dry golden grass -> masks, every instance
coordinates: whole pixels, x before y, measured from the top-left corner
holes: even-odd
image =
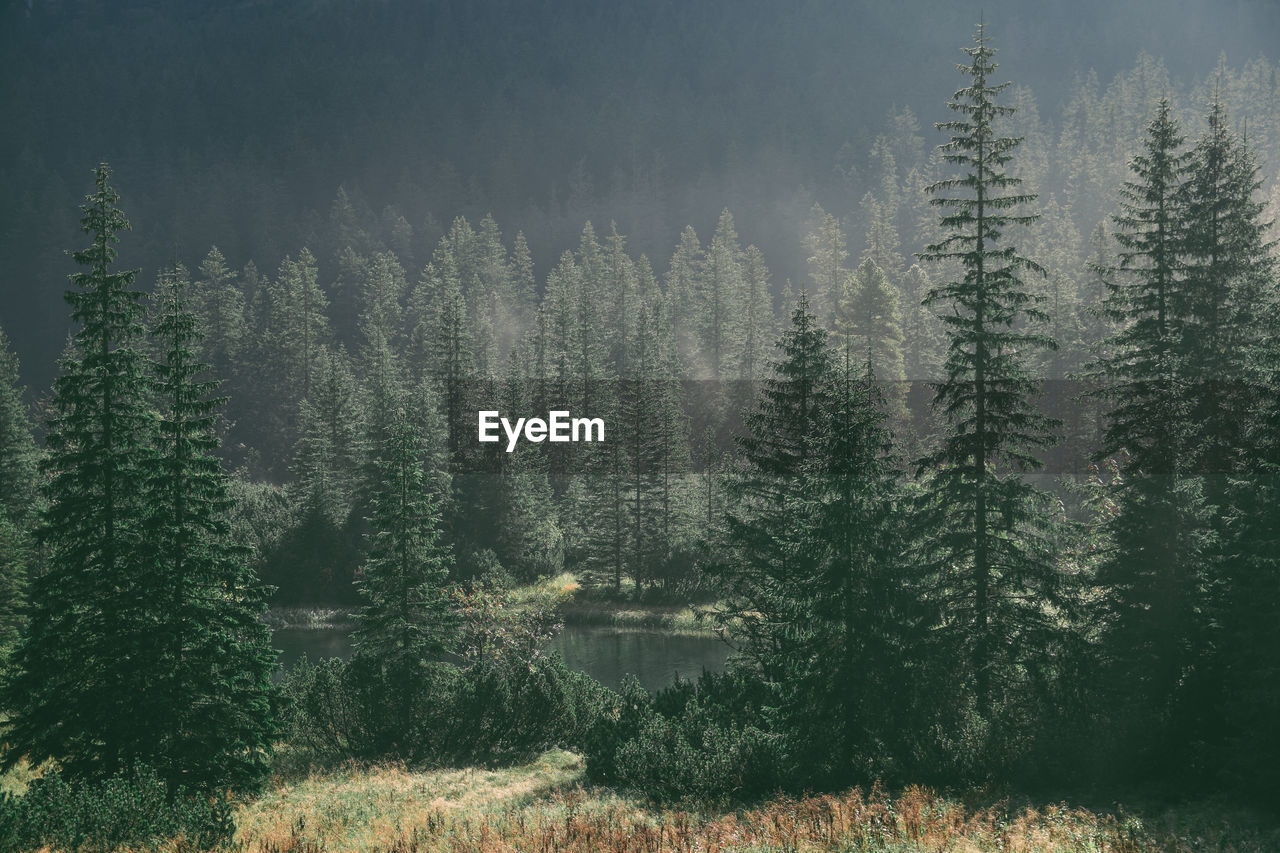
[[[243,807],[237,816],[239,850],[261,853],[316,853],[320,851],[388,851],[392,853],[533,853],[615,851],[634,853],[724,853],[731,851],[883,851],[887,853],[1156,853],[1258,853],[1280,849],[1280,835],[1236,828],[1226,821],[1201,820],[1189,830],[1171,813],[1149,828],[1132,817],[1116,817],[1056,805],[1013,811],[1000,807],[972,809],[918,787],[891,798],[879,790],[773,801],[757,808],[721,814],[649,809],[642,802],[607,790],[581,788],[582,764],[575,754],[552,750],[531,765],[492,771],[476,769],[415,772],[392,766],[314,775],[282,787]]]

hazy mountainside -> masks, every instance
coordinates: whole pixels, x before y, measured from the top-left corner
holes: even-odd
[[[809,2],[797,8],[762,2],[528,3],[234,3],[60,3],[31,1],[0,12],[0,99],[10,130],[0,141],[0,252],[4,257],[5,324],[36,388],[45,388],[66,329],[60,295],[75,234],[64,213],[75,205],[91,164],[113,162],[139,235],[125,257],[150,285],[159,266],[177,260],[193,265],[216,243],[235,269],[252,259],[265,271],[304,244],[317,253],[322,283],[331,284],[352,223],[363,233],[359,253],[390,247],[414,278],[455,216],[492,214],[505,230],[525,232],[541,279],[590,218],[604,234],[613,219],[634,253],[647,253],[660,274],[685,224],[709,234],[722,208],[732,209],[745,242],[758,244],[773,271],[775,294],[784,278],[803,279],[807,255],[802,244],[814,201],[845,221],[857,255],[868,217],[864,194],[904,194],[896,223],[907,252],[921,249],[913,181],[924,183],[940,111],[935,81],[958,59],[953,33],[967,30],[978,11],[951,3]],[[1024,88],[1015,129],[1028,135],[1028,175],[1045,198],[1052,194],[1086,238],[1103,213],[1153,99],[1171,86],[1193,117],[1216,82],[1247,129],[1269,183],[1280,165],[1280,103],[1274,65],[1255,61],[1280,33],[1280,10],[1263,2],[1151,4],[985,3],[1002,45],[1001,63]],[[332,214],[337,187],[349,191],[347,222]],[[1168,71],[1140,59],[1137,71],[1124,71],[1140,49],[1162,59]]]

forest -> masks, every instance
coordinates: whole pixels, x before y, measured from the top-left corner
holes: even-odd
[[[199,4],[29,2],[4,9],[2,92],[19,130],[0,142],[0,242],[8,263],[0,309],[0,850],[845,850],[1280,850],[1280,153],[1280,20],[1267,4],[1238,3],[1218,21],[1195,2],[1183,10],[1201,37],[1189,52],[1169,21],[1126,41],[1145,5],[1047,8],[1039,17],[1000,2],[976,16],[932,3],[898,94],[885,67],[856,74],[816,55],[861,47],[882,64],[907,21],[875,4],[808,4],[792,18],[752,2],[718,32],[719,1],[685,7],[654,1],[624,13],[503,3]],[[632,671],[615,686],[555,644],[575,624],[589,642],[630,632],[699,637],[726,660],[645,687]],[[556,412],[602,425],[601,440],[540,442],[510,424]],[[311,627],[340,635],[342,652],[281,656],[284,636]],[[1092,23],[1117,30],[1072,52],[1059,43]],[[611,49],[650,70],[636,80],[608,64]],[[129,52],[151,38],[155,73]]]

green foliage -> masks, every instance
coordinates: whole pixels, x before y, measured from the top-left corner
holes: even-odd
[[[332,658],[318,665],[302,664],[289,672],[283,686],[289,718],[288,741],[321,762],[394,757],[417,762],[495,762],[523,758],[554,746],[581,750],[593,726],[612,708],[612,693],[584,674],[567,669],[559,656],[538,653],[491,656],[464,670],[443,663],[425,664],[412,684],[381,671],[362,658],[347,662]]]
[[[81,289],[67,294],[81,328],[56,386],[55,413],[50,423],[48,502],[39,536],[50,550],[50,568],[33,587],[31,620],[6,687],[5,705],[14,716],[6,762],[53,757],[72,778],[102,778],[139,763],[152,764],[171,790],[253,786],[263,773],[273,731],[270,703],[271,654],[266,627],[259,622],[264,595],[247,566],[247,551],[231,544],[227,492],[213,431],[219,400],[208,398],[216,383],[202,380],[193,348],[202,339],[197,319],[186,304],[186,283],[179,271],[162,279],[159,314],[153,332],[159,357],[148,378],[139,351],[142,309],[137,292],[129,289],[134,273],[110,273],[117,231],[127,227],[105,165],[97,170],[97,189],[84,207],[83,229],[94,237],[93,246],[74,257],[90,271],[72,276]]]
[[[963,174],[930,185],[931,203],[945,211],[939,221],[944,236],[919,256],[924,260],[955,263],[963,275],[928,292],[926,304],[942,303],[949,342],[942,381],[937,385],[933,408],[946,418],[947,430],[936,449],[918,463],[921,473],[929,472],[926,498],[921,506],[919,563],[926,575],[923,592],[935,608],[937,652],[952,668],[947,680],[973,690],[982,715],[1006,701],[1017,703],[1012,691],[1061,647],[1074,604],[1068,581],[1054,561],[1056,529],[1050,498],[1030,485],[1022,473],[1041,465],[1034,453],[1052,444],[1054,424],[1033,406],[1039,386],[1027,365],[1031,352],[1056,345],[1035,328],[1045,317],[1021,276],[1044,273],[1003,236],[1008,228],[1031,223],[1036,217],[1023,211],[1035,196],[1015,191],[1020,181],[1006,170],[1021,139],[998,135],[999,123],[1015,109],[996,100],[1009,84],[989,82],[996,67],[983,25],[979,26],[973,47],[964,49],[971,61],[959,69],[970,80],[947,105],[960,116],[936,126],[951,135],[941,151],[945,162],[959,167]]]
[[[374,496],[370,555],[357,584],[365,603],[357,616],[357,628],[352,638],[358,655],[369,659],[376,666],[412,682],[416,668],[453,649],[456,640],[447,582],[452,555],[441,537],[441,520],[438,499],[426,485],[420,434],[403,413],[392,424],[384,457],[380,463],[382,482]]]
[[[193,794],[184,790],[172,791],[161,777],[144,765],[96,781],[69,780],[54,772],[33,781],[23,796],[4,795],[0,800],[0,852],[17,853],[38,849],[72,850],[98,853],[121,849],[210,851],[229,846],[234,829],[230,804],[223,799]]]
[[[751,718],[750,684],[732,676],[705,675],[695,684],[681,681],[652,697],[632,678],[623,685],[619,705],[598,720],[587,744],[588,773],[593,780],[636,790],[658,803],[695,802],[700,804],[751,801],[775,792],[788,783],[785,738],[761,728],[761,720]]]
[[[153,754],[156,744],[148,727],[138,725],[137,706],[154,696],[152,614],[156,606],[152,572],[145,562],[146,483],[152,473],[154,416],[147,406],[141,295],[131,287],[137,272],[112,272],[118,233],[128,227],[104,163],[95,173],[96,188],[82,207],[81,227],[93,242],[73,256],[86,271],[74,274],[66,297],[79,328],[56,385],[48,438],[49,454],[42,467],[49,476],[39,537],[49,551],[49,569],[32,584],[30,624],[14,659],[14,671],[5,686],[3,703],[13,716],[7,764],[25,756],[55,756],[72,775],[105,776]]]
[[[271,677],[275,662],[267,628],[259,621],[267,596],[249,567],[249,550],[233,543],[227,514],[230,504],[226,476],[217,457],[214,425],[223,400],[209,397],[218,383],[200,379],[207,366],[197,361],[194,348],[204,336],[187,300],[187,284],[180,269],[162,279],[159,296],[160,314],[151,333],[162,354],[154,367],[154,390],[160,411],[151,476],[148,481],[145,551],[150,603],[151,657],[144,662],[157,685],[133,720],[151,739],[148,759],[172,786],[200,790],[253,787],[264,776],[275,728],[271,707]]]
[[[708,571],[722,581],[728,593],[726,608],[718,615],[720,622],[745,641],[744,654],[771,683],[787,677],[797,649],[790,630],[800,617],[798,595],[813,571],[811,555],[800,545],[806,538],[807,519],[800,501],[807,467],[819,449],[823,413],[832,374],[826,331],[817,325],[803,293],[793,312],[791,325],[779,339],[773,377],[765,381],[754,411],[747,416],[747,433],[737,438],[746,465],[733,483],[734,509],[727,516],[727,537],[732,556],[709,565]]]

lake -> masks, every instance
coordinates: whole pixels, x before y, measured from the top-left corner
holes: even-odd
[[[714,637],[673,635],[661,631],[590,626],[568,625],[549,641],[549,647],[561,654],[569,668],[584,672],[611,688],[618,689],[627,674],[634,674],[646,689],[656,691],[669,685],[677,674],[690,679],[697,678],[705,670],[716,672],[723,671],[729,652],[728,647]],[[313,662],[330,657],[348,658],[352,650],[349,631],[345,629],[281,629],[273,633],[273,645],[281,651],[280,660],[287,669],[304,657]]]

